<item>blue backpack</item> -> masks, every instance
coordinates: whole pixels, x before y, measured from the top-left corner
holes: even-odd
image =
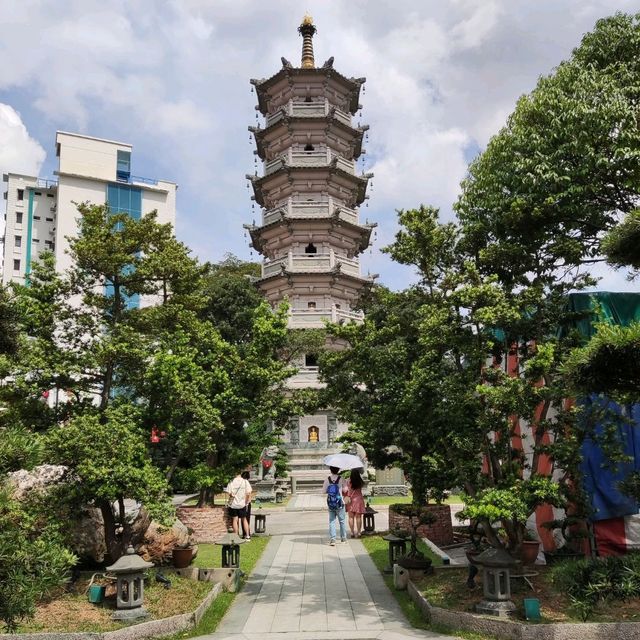
[[[343,507],[343,503],[339,483],[341,482],[339,477],[335,482],[331,480],[331,477],[328,477],[329,485],[327,489],[327,505],[330,510],[337,510]]]

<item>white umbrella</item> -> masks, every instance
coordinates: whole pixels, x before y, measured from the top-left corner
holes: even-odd
[[[341,470],[347,470],[364,468],[364,463],[359,457],[351,454],[343,453],[338,453],[336,454],[328,455],[323,460],[323,464],[331,467],[335,467]]]

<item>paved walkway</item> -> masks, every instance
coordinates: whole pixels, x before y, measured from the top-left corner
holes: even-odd
[[[399,640],[403,638],[447,638],[451,640],[451,636],[412,629],[359,539],[329,547],[327,535],[318,533],[277,535],[272,538],[254,571],[220,624],[216,633],[203,637],[212,640],[336,640],[359,639]]]

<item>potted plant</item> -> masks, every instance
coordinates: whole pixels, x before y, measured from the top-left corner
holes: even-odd
[[[189,566],[194,557],[194,548],[190,540],[186,542],[175,546],[172,551],[172,561],[175,568],[185,568]]]
[[[530,529],[525,529],[524,538],[521,544],[519,557],[524,565],[530,565],[534,564],[538,556],[540,546],[540,542]]]

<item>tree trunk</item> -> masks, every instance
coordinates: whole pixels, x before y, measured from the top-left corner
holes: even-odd
[[[98,503],[104,522],[104,533],[108,559],[112,563],[116,561],[123,555],[124,551],[121,538],[119,540],[116,530],[117,524],[111,503],[107,500],[100,500]]]

